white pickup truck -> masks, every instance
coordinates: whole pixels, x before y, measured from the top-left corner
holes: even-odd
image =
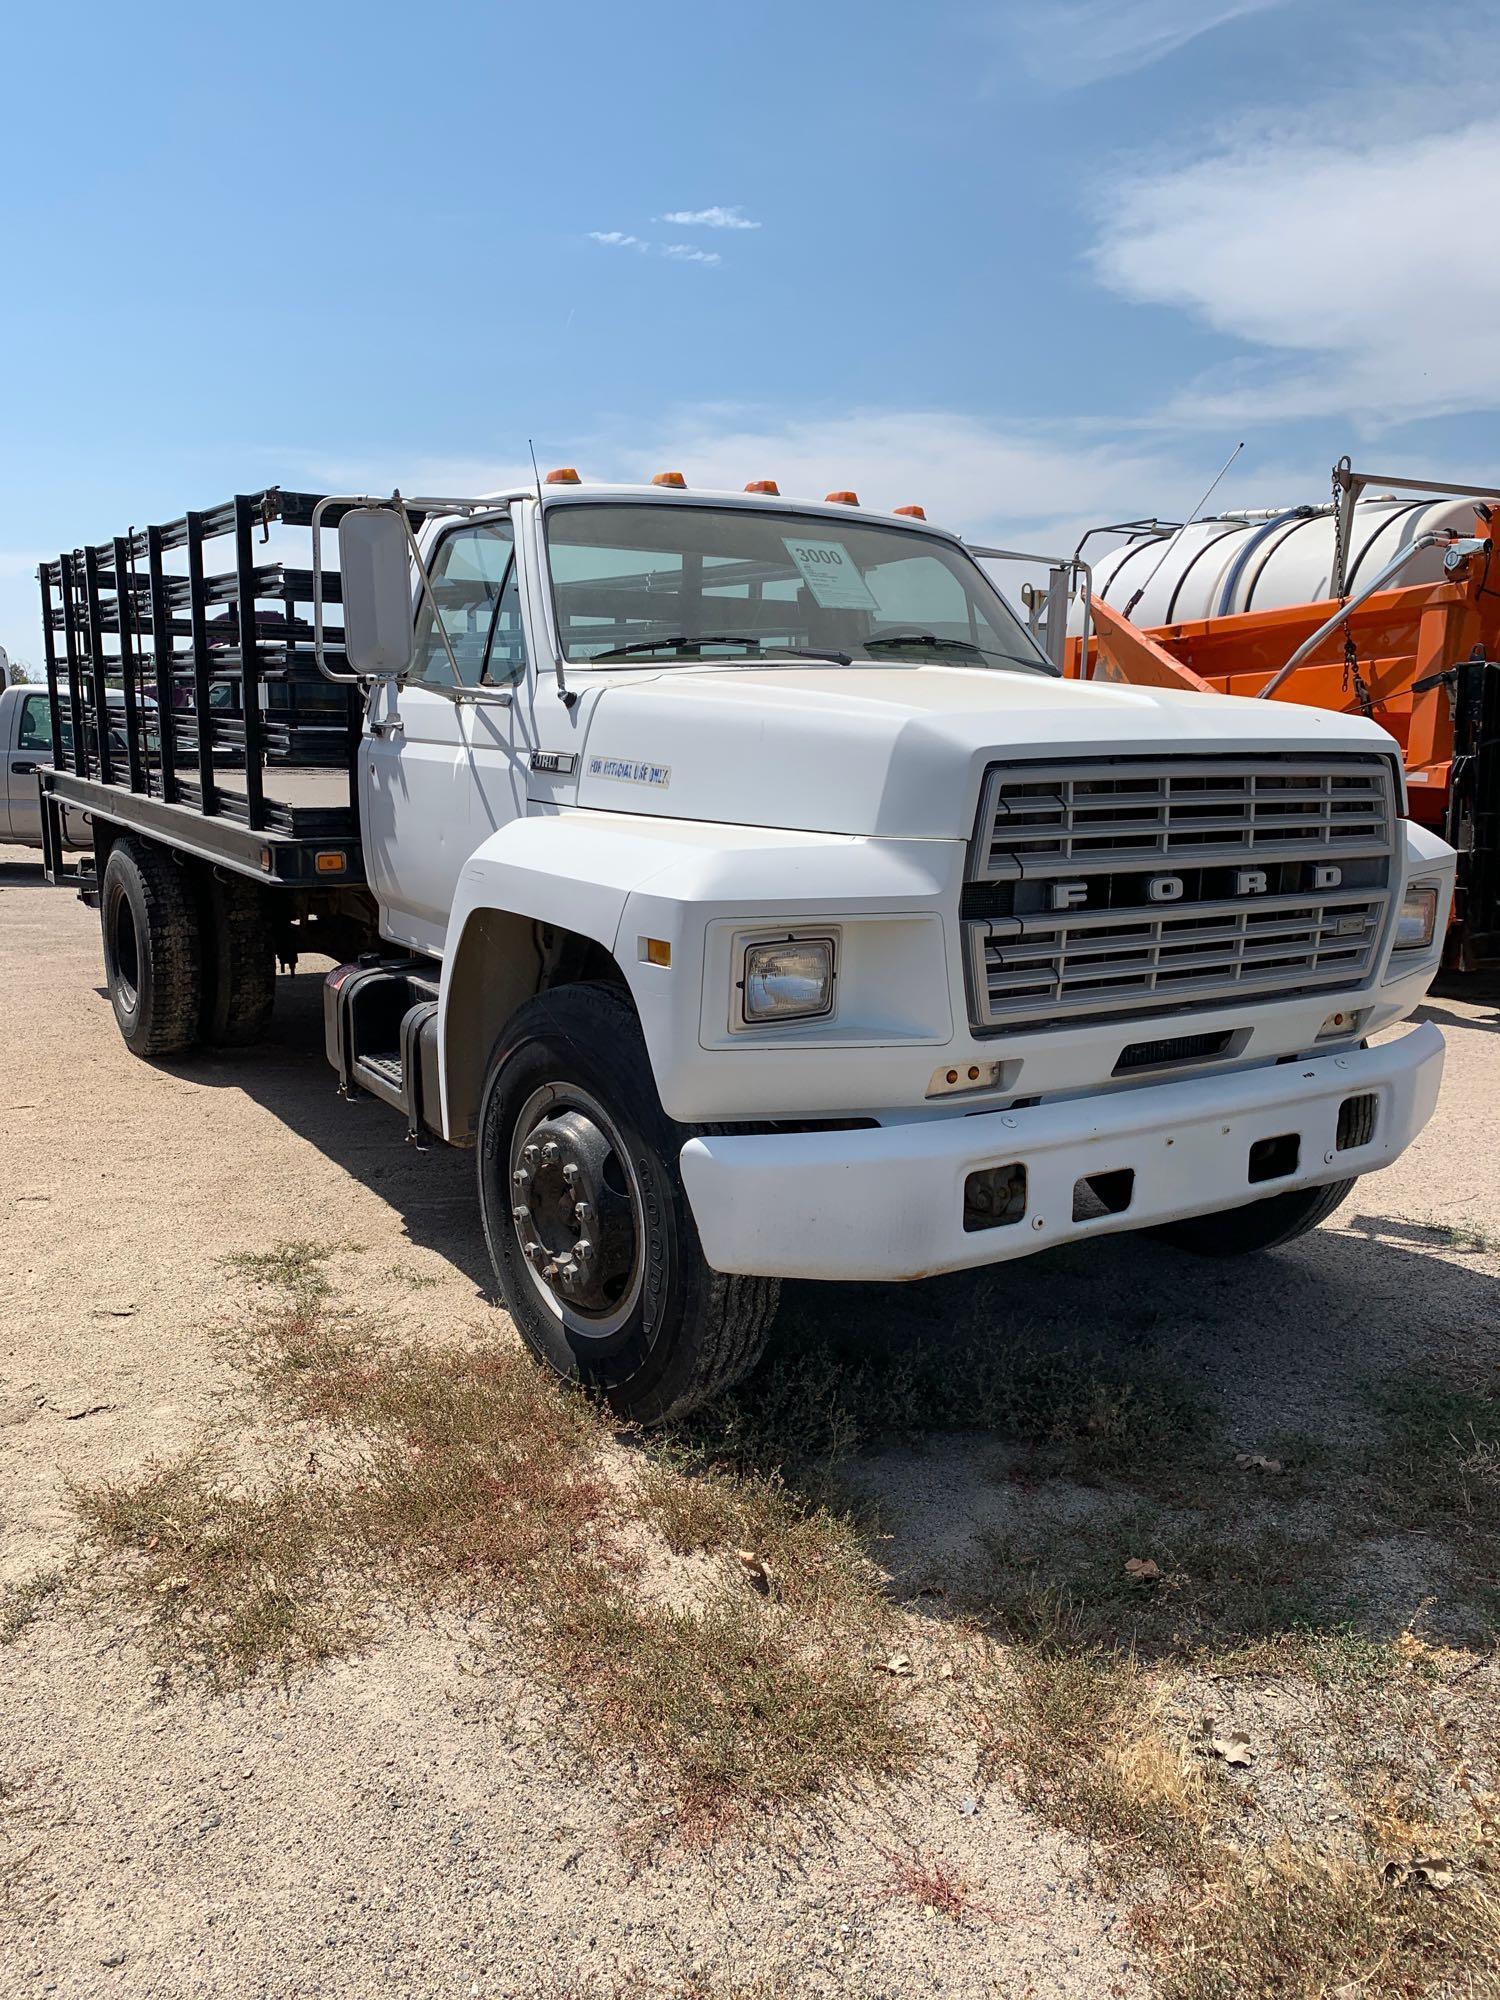
[[[38,771],[52,760],[52,744],[47,690],[17,683],[0,689],[0,842],[41,848],[41,811]]]
[[[473,501],[262,494],[61,558],[41,571],[49,669],[79,753],[45,777],[49,816],[71,803],[92,812],[109,989],[125,1039],[144,1056],[255,1036],[270,1009],[272,953],[328,952],[327,1048],[344,1087],[404,1112],[409,1134],[474,1149],[480,1213],[501,1296],[536,1355],[644,1422],[679,1412],[745,1373],[762,1349],[782,1278],[902,1280],[1008,1260],[1099,1233],[1144,1228],[1206,1255],[1264,1250],[1312,1228],[1421,1130],[1438,1095],[1444,1044],[1430,1024],[1371,1043],[1419,1003],[1438,964],[1455,856],[1406,817],[1397,746],[1373,723],[1295,706],[1064,680],[964,541],[918,516],[785,500],[765,481],[737,493],[584,484],[566,469],[531,488]],[[315,661],[349,700],[321,763],[278,715]],[[272,527],[311,531],[312,567],[256,558]],[[125,746],[100,744],[95,717],[119,692]],[[210,643],[212,603],[237,605],[232,648]],[[237,715],[212,715],[213,681],[233,673]],[[204,547],[233,535],[233,572],[212,576]]]
[[[0,847],[8,844],[41,850],[43,843],[39,773],[52,762],[53,744],[48,689],[18,682],[0,688]],[[86,848],[90,843],[85,814],[73,808],[58,815],[65,847]],[[112,697],[110,707],[118,733],[120,714],[118,699]],[[65,716],[62,720],[63,742],[69,741],[69,725]]]

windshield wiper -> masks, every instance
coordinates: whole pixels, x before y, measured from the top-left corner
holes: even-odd
[[[975,642],[920,632],[896,634],[884,634],[864,642],[863,649],[868,654],[887,647],[925,646],[940,651],[957,651],[967,655],[1010,662],[1027,667],[1036,667],[1040,662],[996,649],[982,647]]]
[[[687,648],[701,648],[705,645],[739,645],[760,654],[768,651],[759,639],[743,634],[684,634],[634,641],[593,656],[590,665],[632,655],[678,651]],[[826,661],[846,666],[852,663],[850,655],[832,650],[814,650],[777,645],[769,650],[776,656]]]

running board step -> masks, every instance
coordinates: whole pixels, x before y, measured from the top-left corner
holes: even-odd
[[[350,1098],[365,1093],[406,1114],[409,1139],[419,1142],[423,1131],[440,1132],[440,1102],[437,1057],[438,972],[431,960],[370,955],[359,961],[333,969],[324,986],[325,1033],[328,1057],[339,1076],[341,1091]]]

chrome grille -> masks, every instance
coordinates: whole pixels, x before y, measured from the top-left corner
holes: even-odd
[[[1043,1027],[1057,1021],[1164,1012],[1364,983],[1376,969],[1388,919],[1395,800],[1390,762],[1379,755],[1083,760],[1065,765],[991,767],[970,862],[965,931],[974,1024],[979,1028]]]
[[[1391,817],[1390,774],[1384,758],[1315,759],[1129,760],[1041,767],[995,766],[987,776],[972,879],[996,882],[1050,861],[1081,872],[1138,868],[1154,861],[1202,865],[1268,855],[1281,859],[1389,854]]]

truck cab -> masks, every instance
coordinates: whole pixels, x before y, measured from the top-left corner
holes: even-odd
[[[39,773],[53,762],[53,742],[48,689],[14,681],[0,690],[0,842],[40,850],[42,846],[42,809]],[[87,846],[88,836],[81,814],[67,814],[63,822],[64,842],[69,847]]]
[[[538,1357],[645,1422],[686,1409],[745,1372],[762,1348],[782,1278],[902,1280],[1005,1261],[1110,1230],[1150,1228],[1192,1255],[1257,1253],[1316,1226],[1367,1172],[1395,1158],[1431,1114],[1442,1070],[1442,1037],[1429,1025],[1371,1044],[1418,1004],[1436,968],[1454,868],[1451,849],[1406,818],[1399,755],[1374,723],[1299,707],[1065,679],[969,547],[913,510],[879,515],[846,494],[792,503],[763,481],[740,493],[585,484],[565,469],[533,487],[473,500],[294,496],[277,504],[313,534],[312,573],[254,568],[235,502],[246,757],[244,817],[211,767],[211,706],[179,745],[167,683],[207,669],[188,617],[184,656],[166,573],[128,607],[166,726],[123,774],[58,773],[48,796],[95,810],[107,968],[126,1040],[149,1055],[187,1046],[226,1015],[269,950],[326,949],[341,957],[326,984],[328,1052],[344,1089],[400,1111],[411,1138],[473,1148],[480,1215],[502,1299]],[[259,657],[253,600],[310,592],[317,665],[350,701],[346,815],[258,765],[258,675],[295,665],[295,642]],[[85,695],[90,636],[69,627],[69,573],[57,568],[62,627]],[[324,568],[323,537],[336,526],[339,570]],[[153,531],[158,561],[181,524]]]

